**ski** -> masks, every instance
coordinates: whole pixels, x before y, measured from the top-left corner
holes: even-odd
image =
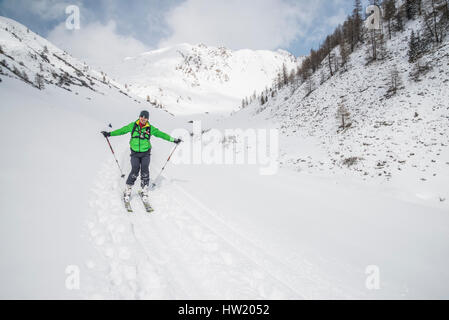
[[[127,212],[132,213],[133,211],[130,203],[130,199],[128,198],[127,200],[126,194],[123,195],[123,199],[125,207],[125,210],[126,208]]]
[[[149,202],[144,200],[144,196],[142,191],[140,191],[138,192],[144,206],[147,212],[150,213],[154,211],[154,210],[150,204]]]

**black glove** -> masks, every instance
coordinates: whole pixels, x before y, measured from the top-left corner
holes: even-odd
[[[103,131],[101,132],[105,138],[108,137],[112,136],[111,135],[111,133],[109,132]]]
[[[179,144],[183,141],[181,139],[177,138],[176,140],[175,138],[173,142],[176,144]]]

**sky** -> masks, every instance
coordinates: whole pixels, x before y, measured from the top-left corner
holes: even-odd
[[[311,48],[315,48],[352,12],[353,0],[178,0],[0,0],[0,15],[16,20],[78,58],[94,66],[99,67],[120,63],[125,57],[138,55],[143,52],[181,43],[197,44],[202,43],[213,46],[224,46],[234,50],[243,49],[271,50],[284,49],[297,56],[309,54]],[[66,21],[70,15],[65,13],[68,5],[77,5],[80,13],[80,28],[69,30],[66,26]]]

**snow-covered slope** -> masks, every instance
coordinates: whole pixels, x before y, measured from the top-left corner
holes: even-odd
[[[0,182],[0,284],[0,298],[23,298],[206,299],[389,298],[447,298],[449,285],[448,257],[449,243],[449,218],[445,202],[420,200],[413,194],[397,194],[402,190],[374,180],[356,181],[352,171],[340,171],[340,176],[324,170],[296,170],[298,166],[283,166],[276,175],[260,176],[258,165],[179,164],[181,158],[192,151],[192,140],[188,132],[150,198],[156,214],[147,215],[134,189],[132,203],[135,215],[127,215],[120,198],[125,184],[101,132],[110,122],[114,129],[135,120],[140,109],[150,109],[152,124],[169,133],[176,128],[192,129],[186,121],[196,117],[174,117],[143,102],[125,95],[114,85],[93,78],[94,85],[90,88],[75,80],[63,89],[50,78],[41,91],[2,67],[0,87]],[[202,129],[218,128],[221,132],[230,128],[270,128],[278,126],[286,131],[280,140],[283,153],[281,160],[308,152],[326,159],[326,136],[338,137],[332,129],[312,120],[315,113],[322,121],[331,120],[331,112],[325,117],[301,107],[306,121],[289,125],[282,113],[296,110],[293,105],[280,103],[286,97],[298,102],[287,90],[269,102],[265,111],[252,106],[221,122],[207,116]],[[39,38],[30,32],[26,47],[7,31],[0,36],[9,66],[37,71],[35,59],[28,59],[27,46],[40,49]],[[154,138],[151,165],[152,179],[159,171],[174,145]],[[110,138],[124,172],[129,172],[129,136]],[[210,151],[212,146],[234,148],[231,137],[211,141],[208,131],[202,142],[205,152]],[[368,290],[369,266],[378,266],[380,290]],[[80,267],[80,290],[69,290],[74,269],[67,266]],[[48,67],[73,69],[55,57]],[[310,99],[319,94],[322,98],[314,107],[331,104],[318,89]],[[311,138],[304,132],[293,134],[294,128],[312,130]],[[26,36],[26,27],[13,23]],[[445,153],[435,160],[444,162]],[[348,72],[348,81],[357,76]],[[308,163],[317,166],[314,156]],[[72,65],[83,65],[75,60],[70,60]],[[343,74],[338,85],[346,83]],[[58,51],[48,43],[49,51]],[[425,85],[435,84],[426,78]],[[411,142],[406,135],[404,145]]]
[[[104,163],[96,178],[91,201],[93,212],[88,221],[89,230],[95,244],[101,254],[89,262],[98,284],[89,288],[88,298],[142,299],[380,299],[446,298],[449,293],[448,255],[443,254],[449,250],[449,217],[445,208],[437,208],[425,202],[417,203],[410,197],[400,198],[388,188],[379,184],[362,182],[343,176],[321,176],[282,168],[275,175],[261,176],[258,165],[206,164],[206,160],[197,165],[179,163],[184,154],[191,154],[193,142],[201,137],[186,138],[173,158],[157,188],[151,192],[151,201],[157,212],[149,217],[135,193],[131,203],[137,215],[127,216],[119,199],[122,188],[113,160]],[[215,123],[204,124],[203,129],[213,127],[223,133],[230,128],[255,129],[273,126],[262,117],[251,117],[247,115]],[[214,139],[207,132],[201,141],[206,154],[214,150],[233,149],[232,139]],[[379,271],[379,289],[369,288],[372,271]],[[161,168],[163,158],[159,157],[152,165],[152,170]],[[128,151],[124,147],[118,157],[123,161],[128,160]],[[158,147],[153,154],[161,155]],[[221,142],[230,141],[226,148]]]
[[[129,91],[145,99],[149,96],[150,101],[160,105],[175,114],[213,113],[218,112],[230,112],[239,109],[243,98],[247,97],[272,85],[274,79],[284,63],[289,71],[296,68],[298,62],[296,58],[286,51],[261,51],[243,50],[233,51],[223,47],[216,48],[203,45],[180,44],[175,46],[143,53],[136,57],[128,58],[121,64],[112,69],[111,73],[122,83],[126,84]]]
[[[126,93],[123,86],[112,80],[104,73],[92,69],[86,64],[81,62],[74,58],[66,52],[58,48],[48,41],[31,31],[26,27],[12,20],[5,17],[0,17],[0,75],[19,79],[30,85],[42,90],[47,86],[57,86],[70,92],[76,95],[81,88],[86,88],[90,90],[94,93],[102,94],[111,89],[121,93],[136,101],[137,100]]]
[[[153,124],[168,131],[175,127],[171,116],[164,111],[155,109],[146,103],[121,92],[120,85],[113,82],[105,83],[100,79],[101,73],[86,67],[87,71],[80,69],[84,64],[66,54],[22,25],[12,20],[0,16],[0,61],[5,60],[5,64],[1,66],[0,85],[0,205],[1,218],[0,229],[0,270],[0,298],[83,298],[79,290],[68,290],[66,286],[66,268],[72,265],[79,266],[81,273],[81,290],[89,283],[86,262],[97,254],[90,241],[85,222],[90,211],[89,201],[93,180],[102,163],[113,157],[100,130],[112,130],[109,125],[116,129],[137,119],[140,110],[149,108]],[[35,85],[33,76],[39,72],[45,77],[44,89],[39,90]],[[48,50],[45,58],[40,55],[45,45]],[[124,150],[128,150],[126,138],[121,141]],[[30,82],[24,81],[23,72],[28,75]],[[15,66],[20,72],[19,76],[13,73]],[[59,78],[64,75],[64,81],[59,84]],[[118,147],[118,141],[112,141],[114,147]],[[44,68],[40,71],[40,62]]]
[[[331,78],[325,62],[313,77],[313,92],[308,95],[308,83],[283,89],[262,107],[257,101],[246,110],[241,111],[240,118],[257,117],[275,121],[282,134],[281,147],[281,162],[283,166],[299,171],[322,175],[343,175],[367,181],[374,181],[388,187],[393,187],[398,196],[423,203],[448,208],[449,198],[449,43],[447,39],[417,63],[408,63],[408,42],[411,31],[422,27],[422,21],[418,20],[407,23],[405,31],[394,35],[392,40],[387,41],[388,57],[384,60],[366,64],[365,44],[352,54],[346,72],[344,68]],[[350,114],[346,122],[352,125],[341,131],[341,118],[336,115],[339,105],[344,105]],[[400,84],[395,95],[389,91],[393,69],[399,72]],[[418,63],[428,69],[415,80],[414,76]],[[320,84],[324,76],[325,82]]]

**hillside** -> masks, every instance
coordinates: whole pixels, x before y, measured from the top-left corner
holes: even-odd
[[[108,79],[104,84],[101,73],[78,61],[22,25],[9,19],[0,16],[0,61],[4,61],[0,67],[0,144],[2,151],[0,162],[0,211],[2,215],[0,226],[0,239],[2,243],[0,250],[0,281],[2,285],[0,297],[4,299],[19,298],[30,298],[56,299],[85,297],[78,291],[67,290],[65,283],[67,277],[66,268],[72,265],[78,266],[83,276],[81,286],[87,291],[88,273],[87,261],[98,255],[89,238],[86,220],[92,210],[89,204],[92,186],[101,164],[113,159],[108,146],[100,131],[116,129],[137,119],[139,113],[143,108],[150,109],[153,124],[162,127],[168,132],[178,126],[166,111],[158,110],[121,91],[121,85]],[[129,149],[126,139],[111,142],[115,148],[126,153]],[[37,73],[43,75],[43,86],[39,89],[34,80]],[[166,146],[161,144],[161,154]]]
[[[18,79],[38,89],[42,90],[47,86],[55,86],[77,95],[82,88],[87,88],[93,94],[99,94],[103,95],[107,92],[114,91],[118,92],[128,97],[136,102],[141,102],[127,93],[122,85],[112,80],[103,72],[92,69],[86,64],[74,58],[66,52],[58,48],[48,41],[31,31],[26,27],[12,20],[5,17],[0,17],[0,76]]]
[[[296,69],[299,61],[289,53],[281,50],[276,52],[268,51],[239,50],[235,51],[222,47],[209,47],[202,44],[198,45],[181,44],[171,47],[147,52],[135,57],[128,58],[121,64],[115,67],[111,72],[117,80],[127,85],[127,91],[150,101],[174,114],[217,113],[229,113],[240,108],[242,99],[270,86],[284,63],[289,70]]]
[[[447,180],[449,173],[449,43],[447,38],[415,63],[409,63],[408,50],[411,31],[417,33],[423,28],[424,22],[422,18],[407,23],[403,32],[396,33],[386,43],[386,59],[367,63],[366,44],[361,45],[350,55],[348,64],[331,77],[326,58],[309,81],[302,83],[296,82],[280,90],[263,105],[258,101],[235,115],[235,119],[253,117],[274,121],[281,132],[281,166],[316,175],[346,176],[384,186],[388,192],[405,199],[440,207],[449,207]],[[338,111],[339,106],[344,106],[349,115],[345,116],[346,125],[344,129]],[[397,90],[392,91],[393,76],[398,83]],[[339,58],[338,47],[331,53]],[[422,71],[417,73],[419,67]]]
[[[6,18],[0,18],[1,72],[0,105],[0,213],[0,299],[230,299],[446,299],[449,295],[449,245],[448,184],[447,39],[422,58],[422,66],[428,66],[418,77],[408,75],[416,65],[407,63],[407,30],[387,42],[389,54],[385,59],[366,64],[364,48],[358,45],[347,65],[330,76],[322,66],[308,82],[291,82],[266,91],[264,86],[273,82],[271,73],[279,71],[273,63],[273,54],[292,58],[286,53],[269,53],[265,76],[253,51],[234,52],[218,49],[180,45],[128,60],[133,68],[122,70],[124,78],[150,77],[139,72],[146,58],[156,76],[153,84],[164,83],[166,109],[183,115],[174,116],[146,101],[146,91],[134,97],[132,82],[121,84],[66,54],[22,25]],[[125,183],[101,131],[117,129],[136,120],[141,109],[150,110],[150,124],[184,141],[176,150],[161,177],[156,179],[175,144],[152,137],[150,176],[156,186],[150,191],[150,201],[156,212],[148,216],[134,186],[131,197],[132,215],[125,210],[122,198]],[[127,175],[130,171],[129,135],[109,138],[120,166]],[[267,98],[257,100],[227,118],[214,112],[233,110],[241,105],[238,96],[259,86]],[[388,82],[392,65],[399,69],[403,84],[393,93]],[[339,102],[351,112],[343,128],[336,116]],[[74,286],[73,270],[79,270],[79,287]],[[406,23],[406,29],[419,28],[419,21]],[[193,103],[174,105],[179,96]],[[224,61],[247,69],[226,68]],[[213,70],[218,64],[222,73]]]

